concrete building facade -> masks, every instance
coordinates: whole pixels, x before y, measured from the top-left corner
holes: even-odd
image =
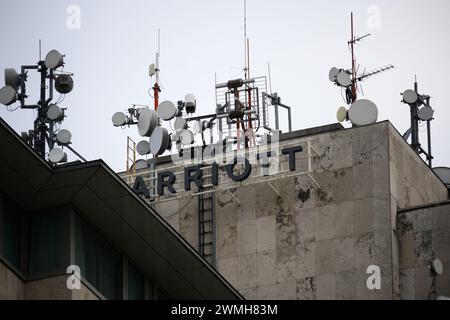
[[[423,299],[431,281],[427,271],[430,258],[441,258],[449,274],[450,236],[450,206],[440,206],[439,213],[433,209],[415,211],[408,208],[443,202],[449,199],[448,190],[440,180],[413,151],[389,122],[385,121],[371,125],[346,129],[337,125],[281,135],[280,148],[301,145],[304,151],[296,154],[296,171],[289,173],[288,157],[279,157],[279,173],[263,178],[259,162],[255,164],[247,181],[230,183],[225,168],[219,168],[219,185],[214,187],[214,264],[219,272],[248,299]],[[200,190],[182,191],[184,180],[180,173],[174,185],[181,192],[152,197],[151,204],[194,248],[199,248],[199,197],[205,189]],[[181,173],[184,165],[174,164],[167,158],[158,160],[150,175],[145,171],[136,172],[152,187],[150,176],[166,169]],[[381,289],[370,290],[366,283],[369,276],[366,269],[373,264],[381,269]],[[439,287],[443,294],[450,295],[450,282],[447,277],[442,280]],[[212,171],[205,169],[205,178]]]

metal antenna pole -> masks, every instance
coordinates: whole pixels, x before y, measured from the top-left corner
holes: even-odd
[[[154,109],[157,110],[159,103],[159,92],[161,92],[161,90],[159,84],[159,66],[160,46],[160,29],[158,29],[158,50],[156,54],[155,53],[156,67],[155,83],[153,87],[154,95]]]
[[[431,120],[428,120],[427,123],[427,135],[428,151],[427,158],[429,165],[430,168],[432,168],[432,162],[433,156],[432,158],[431,141],[431,126],[430,124]]]
[[[411,129],[412,127],[411,145],[414,151],[418,154],[420,153],[419,133],[418,122],[418,106],[419,102],[410,105],[411,113]],[[418,89],[417,76],[415,79],[414,88],[415,92],[419,95],[418,93]]]
[[[353,12],[351,12],[351,39],[350,41],[351,45],[352,65],[352,85],[351,89],[352,95],[352,103],[357,99],[356,80],[357,82],[356,75],[356,60],[354,52],[354,44],[355,40],[354,35],[354,27]]]

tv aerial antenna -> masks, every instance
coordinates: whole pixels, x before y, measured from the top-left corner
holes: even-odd
[[[63,95],[70,93],[73,88],[73,73],[64,71],[65,60],[65,56],[56,50],[51,50],[46,56],[44,60],[41,60],[41,42],[39,39],[39,60],[36,64],[28,65],[22,65],[20,74],[13,68],[4,69],[5,86],[0,89],[0,103],[6,106],[10,112],[19,108],[37,110],[37,115],[34,124],[33,130],[21,133],[22,138],[43,158],[45,159],[47,155],[47,145],[48,147],[48,160],[53,165],[60,163],[67,162],[67,155],[63,149],[65,147],[73,152],[81,160],[86,161],[79,153],[70,146],[72,136],[69,130],[59,128],[66,117],[66,112],[67,108],[63,108],[58,105],[59,101],[53,102],[54,94],[54,90]],[[28,72],[35,69],[40,75],[40,100],[35,104],[27,104],[27,88]],[[21,104],[13,110],[8,106],[13,105],[17,101]]]
[[[403,97],[402,102],[410,106],[410,116],[411,126],[402,137],[407,141],[411,136],[411,141],[410,146],[418,155],[423,154],[425,155],[429,166],[431,169],[433,158],[431,148],[431,121],[434,120],[434,111],[430,104],[431,96],[419,94],[418,89],[417,77],[415,77],[414,88],[413,90],[409,89],[404,91],[402,94]],[[421,145],[419,139],[419,120],[427,123],[427,151],[424,150]]]
[[[394,65],[387,65],[366,73],[365,69],[362,74],[358,74],[359,67],[357,63],[355,51],[355,46],[357,43],[370,36],[372,34],[368,34],[357,37],[354,34],[354,24],[353,11],[351,14],[351,37],[348,44],[351,54],[351,70],[340,68],[332,67],[329,73],[329,80],[339,86],[345,88],[346,103],[349,105],[353,104],[358,98],[358,88],[362,88],[360,82],[370,77],[394,68]]]
[[[160,81],[159,77],[159,73],[160,69],[159,69],[160,47],[160,29],[158,29],[158,48],[156,53],[155,54],[155,63],[152,63],[149,67],[149,75],[151,78],[155,77],[155,82],[152,88],[153,90],[154,105],[154,109],[157,110],[159,103],[159,94],[161,91]]]

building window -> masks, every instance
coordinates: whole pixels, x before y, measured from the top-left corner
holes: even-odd
[[[128,283],[127,281],[128,287],[128,300],[144,300],[145,298],[145,279],[144,275],[131,264],[129,262],[128,267]]]
[[[104,240],[99,237],[93,229],[77,217],[75,227],[75,264],[80,267],[82,277],[98,290],[105,298],[113,300],[122,298],[122,286],[121,282],[122,278],[121,274],[122,270],[122,257],[112,249]]]
[[[5,198],[0,195],[0,255],[4,257],[8,262],[18,270],[22,272],[22,238],[21,233],[22,219],[23,215],[21,210],[11,201]]]
[[[67,222],[68,223],[67,215],[57,211],[50,211],[31,214],[29,222],[29,273],[32,275],[55,272],[64,271],[68,264],[68,243],[69,239]]]

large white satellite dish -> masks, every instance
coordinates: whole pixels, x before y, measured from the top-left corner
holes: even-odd
[[[17,93],[13,87],[7,85],[0,89],[0,103],[4,105],[9,105],[15,103],[17,99]]]
[[[352,84],[351,75],[344,71],[341,71],[337,76],[336,80],[339,85],[344,87],[348,87]]]
[[[69,130],[65,129],[60,129],[56,136],[57,143],[61,145],[66,145],[70,144],[72,136],[71,132]]]
[[[63,119],[64,117],[64,112],[58,105],[54,104],[50,104],[47,111],[47,118],[53,121],[59,121]]]
[[[167,129],[163,127],[159,126],[154,129],[152,134],[150,138],[150,152],[154,155],[160,155],[164,153],[168,148],[169,147],[170,139]]]
[[[358,126],[371,124],[376,122],[378,115],[378,110],[376,106],[372,101],[366,99],[362,99],[354,102],[350,107],[348,113],[348,118],[353,124]]]
[[[56,163],[66,162],[67,160],[67,154],[60,148],[53,148],[49,153],[49,158],[50,162],[57,164]]]
[[[346,108],[342,106],[343,107],[340,107],[337,111],[337,119],[339,122],[343,122],[344,121],[347,119],[347,114],[348,112]]]
[[[126,124],[127,120],[127,116],[122,112],[117,112],[113,114],[112,119],[113,125],[119,127],[117,126],[122,126]]]
[[[136,151],[137,151],[139,155],[146,155],[150,153],[150,145],[148,141],[144,140],[143,140],[139,142],[138,142],[136,146]]]
[[[165,121],[168,121],[174,118],[177,112],[177,109],[173,102],[169,101],[164,101],[159,104],[157,111],[160,118]]]
[[[63,59],[63,55],[56,50],[51,50],[47,55],[45,59],[45,66],[50,69],[55,69],[63,65],[64,63]]]
[[[174,129],[176,130],[180,130],[184,129],[186,125],[186,121],[185,119],[181,117],[177,117],[175,120],[174,125]]]
[[[8,68],[4,70],[5,85],[13,87],[16,91],[19,89],[19,83],[20,85],[19,76],[14,68]]]
[[[425,106],[419,110],[418,115],[419,119],[423,121],[428,121],[433,119],[434,111],[430,106]]]
[[[418,101],[418,97],[417,93],[413,90],[407,89],[409,90],[404,91],[403,96],[403,101],[409,104],[412,104],[417,102]]]
[[[339,75],[340,70],[338,68],[334,67],[329,71],[329,80],[332,82],[336,82],[337,78],[338,73]]]
[[[142,108],[140,110],[138,122],[138,130],[140,135],[144,137],[150,137],[153,131],[156,127],[158,124],[158,114],[154,111],[148,108]]]

